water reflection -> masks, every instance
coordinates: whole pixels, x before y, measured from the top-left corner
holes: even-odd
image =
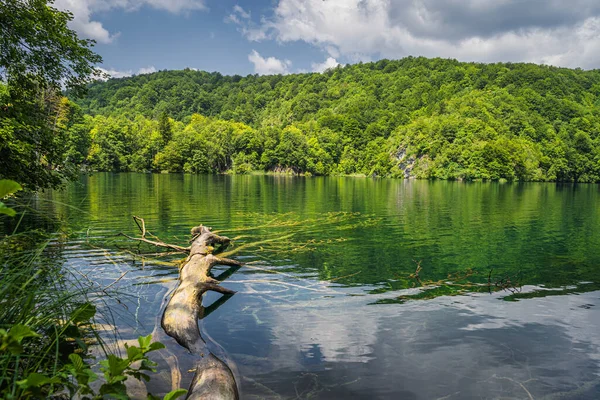
[[[35,205],[51,214],[65,217],[78,236],[56,245],[56,255],[67,265],[91,278],[99,286],[108,286],[127,273],[114,287],[124,294],[118,301],[108,300],[109,310],[122,335],[110,341],[129,340],[155,330],[166,295],[175,286],[178,269],[148,260],[141,262],[119,248],[112,239],[117,231],[136,232],[131,215],[143,216],[150,231],[168,242],[185,243],[190,227],[203,223],[234,237],[238,249],[247,244],[293,234],[290,240],[242,250],[233,257],[256,263],[229,274],[224,268],[213,271],[239,294],[227,299],[208,296],[205,304],[213,304],[203,321],[204,332],[223,348],[212,349],[236,365],[244,398],[292,399],[303,398],[343,399],[352,398],[384,399],[557,398],[590,399],[600,398],[600,312],[600,276],[599,189],[598,185],[504,184],[429,182],[336,178],[302,178],[263,176],[208,176],[129,174],[96,174],[62,192],[49,192]],[[192,377],[193,360],[168,338],[161,337],[169,350],[158,357],[160,372],[147,388],[157,395],[171,390],[169,357],[176,356],[183,374],[181,384],[186,388]],[[491,268],[497,276],[519,276],[522,292],[476,293],[487,281]],[[400,295],[418,294],[423,282],[442,282],[420,300],[407,300]],[[459,293],[443,288],[447,281],[466,281],[474,286]],[[421,263],[420,283],[413,278],[416,260]],[[288,224],[270,224],[276,217]]]
[[[245,395],[270,398],[393,398],[424,399],[447,398],[557,398],[596,399],[600,392],[599,364],[600,320],[597,306],[600,292],[593,292],[581,296],[545,298],[511,303],[501,302],[496,295],[478,295],[466,298],[441,298],[424,302],[411,302],[400,306],[365,306],[365,299],[360,297],[313,298],[286,304],[267,302],[259,296],[238,295],[229,310],[207,325],[211,335],[225,339],[220,342],[232,355],[245,379],[243,389]]]

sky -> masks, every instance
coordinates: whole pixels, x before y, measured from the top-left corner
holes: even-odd
[[[574,68],[593,69],[600,67],[600,0],[254,0],[55,0],[55,7],[72,12],[74,17],[69,26],[81,36],[96,40],[95,51],[103,57],[102,68],[115,77],[154,72],[158,70],[191,68],[228,74],[282,74],[302,72],[319,72],[342,64],[417,56],[452,58],[464,61],[497,62],[529,62]]]

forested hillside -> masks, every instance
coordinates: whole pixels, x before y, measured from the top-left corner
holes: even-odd
[[[73,122],[79,136],[79,159],[92,169],[115,171],[156,171],[212,173],[229,171],[243,173],[252,170],[287,170],[321,175],[334,174],[361,174],[383,176],[454,179],[489,179],[600,182],[600,70],[586,71],[526,64],[486,64],[464,63],[453,60],[408,57],[397,61],[385,60],[336,68],[325,72],[277,76],[230,76],[191,70],[160,72],[91,84],[87,97],[77,101],[85,117]]]

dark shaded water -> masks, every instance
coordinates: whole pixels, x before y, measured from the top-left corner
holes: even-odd
[[[137,232],[130,215],[143,216],[150,231],[168,242],[185,243],[190,227],[202,223],[236,239],[233,257],[252,263],[229,277],[223,285],[239,291],[202,321],[204,332],[225,350],[224,355],[236,366],[243,398],[401,399],[544,398],[596,399],[600,397],[600,187],[596,185],[513,184],[404,181],[339,178],[300,178],[269,176],[210,176],[123,174],[95,174],[61,192],[48,193],[38,206],[68,220],[80,239],[59,243],[66,264],[82,271],[100,285],[113,284],[128,295],[111,307],[124,341],[153,331],[166,294],[176,285],[177,269],[151,260],[139,261],[119,249],[132,246],[111,236],[118,232]],[[161,371],[148,387],[156,394],[170,389],[168,365],[160,358]],[[166,339],[170,350],[179,356],[184,388],[189,382],[191,361]],[[211,294],[204,303],[208,304],[219,298]]]

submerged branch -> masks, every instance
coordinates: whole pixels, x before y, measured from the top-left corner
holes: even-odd
[[[130,236],[124,233],[119,234],[129,239],[146,243],[153,245],[157,247],[162,247],[171,249],[182,253],[186,253],[190,251],[190,247],[185,247],[177,245],[170,244],[160,241],[154,241],[144,238],[145,237],[138,238]]]

